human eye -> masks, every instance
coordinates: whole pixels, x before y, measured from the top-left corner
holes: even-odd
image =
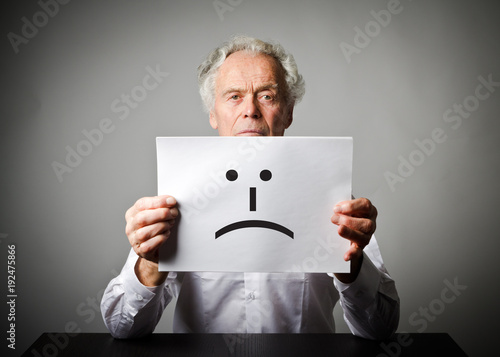
[[[272,102],[274,99],[274,95],[271,93],[264,93],[260,95],[261,101],[266,102]]]
[[[241,98],[241,94],[236,91],[229,91],[224,95],[226,96],[226,100],[231,102],[235,102],[240,100]]]

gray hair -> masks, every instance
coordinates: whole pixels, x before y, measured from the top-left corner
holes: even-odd
[[[292,105],[298,103],[302,98],[305,92],[305,83],[302,76],[298,73],[298,69],[295,61],[292,55],[286,52],[284,48],[278,43],[270,43],[262,41],[258,39],[242,35],[238,35],[212,51],[198,68],[198,77],[199,91],[206,111],[209,112],[213,109],[215,102],[215,83],[218,70],[228,56],[233,53],[244,50],[256,54],[262,53],[271,56],[276,59],[284,70],[286,85],[286,100],[287,104]]]

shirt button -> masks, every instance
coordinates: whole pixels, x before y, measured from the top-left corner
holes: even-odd
[[[143,299],[143,298],[140,294],[136,294],[136,296],[137,300],[142,301]]]
[[[251,300],[255,300],[255,296],[254,292],[250,292],[252,293],[249,293],[249,297]]]
[[[133,319],[131,318],[127,315],[123,315],[123,318],[129,322],[133,322]]]

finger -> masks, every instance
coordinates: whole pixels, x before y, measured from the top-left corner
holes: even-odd
[[[156,256],[159,249],[167,240],[171,232],[168,231],[163,234],[154,237],[140,244],[134,246],[134,251],[140,256],[146,259],[153,257],[151,256]]]
[[[349,240],[354,244],[358,246],[361,250],[362,249],[366,246],[367,246],[371,238],[371,234],[366,234],[352,229],[344,225],[340,225],[338,228],[338,234],[342,237]]]
[[[175,220],[179,213],[177,208],[161,208],[153,210],[149,210],[137,212],[134,216],[128,218],[125,230],[126,235],[130,237],[132,235],[138,230],[142,228],[156,223],[165,222],[172,220]]]
[[[164,196],[144,197],[139,199],[132,207],[127,210],[126,215],[126,220],[136,215],[139,211],[150,210],[160,208],[169,208],[174,207],[177,203],[174,197],[167,195],[162,195]]]
[[[375,218],[377,215],[377,211],[375,207],[371,202],[371,201],[365,198],[357,199],[339,202],[334,208],[334,213],[340,214],[351,215],[361,217],[368,217]]]
[[[361,256],[363,251],[362,248],[361,248],[355,244],[351,244],[348,250],[344,255],[344,259],[345,261],[349,261],[356,257],[360,257]]]
[[[163,234],[168,231],[172,228],[175,222],[174,219],[166,222],[161,222],[146,226],[139,229],[132,234],[130,245],[134,245],[138,243],[141,244],[150,239],[156,236]]]
[[[138,212],[132,219],[131,225],[134,230],[156,223],[168,221],[176,218],[179,214],[178,209],[174,207],[175,208],[160,208],[147,210]]]
[[[344,215],[334,214],[331,218],[332,223],[340,226],[341,225],[345,226],[351,229],[370,236],[375,232],[376,228],[376,224],[374,220],[368,218],[364,218],[354,217]]]

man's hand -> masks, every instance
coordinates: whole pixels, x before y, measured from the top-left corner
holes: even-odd
[[[161,284],[165,280],[168,273],[158,273],[159,249],[166,241],[170,234],[170,229],[175,225],[175,219],[179,213],[176,207],[176,200],[170,196],[157,196],[155,197],[144,197],[138,200],[126,213],[126,233],[130,243],[136,253],[139,257],[135,269],[136,274],[141,283],[147,286],[156,286]]]
[[[350,247],[343,257],[347,261],[351,261],[351,274],[335,274],[339,280],[348,283],[353,282],[356,278],[361,266],[363,254],[362,253],[364,248],[369,242],[376,228],[376,224],[377,210],[367,198],[360,198],[352,200],[340,202],[334,207],[334,213],[331,219],[332,223],[338,225],[338,234],[351,242]]]

